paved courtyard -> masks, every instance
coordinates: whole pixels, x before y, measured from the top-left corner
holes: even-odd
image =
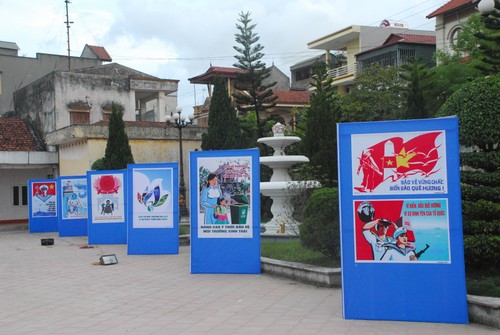
[[[190,275],[190,246],[181,246],[179,255],[127,255],[126,245],[98,245],[87,249],[87,237],[58,237],[58,233],[42,233],[30,234],[22,224],[0,228],[0,334],[218,334],[276,334],[343,334],[356,335],[379,334],[449,335],[472,334],[500,334],[500,330],[476,324],[467,325],[351,320],[343,320],[341,309],[341,293],[340,289],[320,288],[265,274],[257,275]],[[117,254],[118,264],[109,266],[94,265],[102,254]],[[41,238],[54,238],[55,242],[53,246],[41,246]]]

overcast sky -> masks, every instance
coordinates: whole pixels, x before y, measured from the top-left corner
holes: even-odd
[[[187,113],[192,113],[192,106],[202,103],[207,94],[204,85],[190,85],[188,79],[203,73],[212,65],[230,67],[236,62],[234,49],[237,20],[240,12],[251,12],[252,23],[257,25],[254,31],[259,35],[265,56],[263,60],[268,67],[273,64],[290,77],[290,66],[319,54],[318,50],[308,50],[307,43],[351,25],[378,26],[382,20],[387,19],[406,23],[410,29],[434,30],[436,21],[425,17],[449,0],[254,0],[73,0],[68,4],[70,25],[70,48],[72,56],[80,56],[85,44],[103,46],[115,62],[164,79],[179,79],[178,104]],[[0,40],[18,43],[20,56],[35,57],[37,52],[63,55],[67,55],[66,4],[64,0],[0,0]]]

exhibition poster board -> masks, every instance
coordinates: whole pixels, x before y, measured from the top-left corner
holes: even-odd
[[[338,124],[339,185],[342,264],[343,313],[346,319],[360,319],[463,323],[468,323],[462,226],[459,160],[458,122],[456,117],[434,119],[352,123]]]
[[[88,215],[88,244],[127,244],[126,207],[126,199],[125,195],[127,190],[126,179],[126,170],[103,170],[99,171],[87,171],[88,199],[89,208]]]
[[[127,179],[131,191],[127,194],[128,200],[128,213],[127,217],[128,235],[128,254],[179,254],[179,218],[178,163],[158,163],[156,164],[129,164]]]
[[[39,180],[28,180],[29,188],[28,204],[29,214],[29,233],[50,232],[58,232],[58,200],[57,179],[41,179]]]
[[[88,226],[87,222],[88,218],[88,201],[87,180],[87,176],[62,176],[58,178],[59,190],[59,204],[60,202],[58,217],[59,237],[74,236],[88,236]]]
[[[260,180],[259,153],[257,149],[240,150],[196,151],[190,153],[190,177],[191,249],[191,273],[260,273]]]

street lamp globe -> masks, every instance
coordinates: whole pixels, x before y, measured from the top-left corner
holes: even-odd
[[[495,8],[495,0],[482,0],[478,3],[477,8],[481,15],[487,15],[491,13]]]

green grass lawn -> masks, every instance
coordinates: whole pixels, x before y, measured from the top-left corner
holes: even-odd
[[[286,261],[302,263],[318,266],[340,268],[340,262],[335,262],[330,258],[318,252],[311,251],[301,246],[298,240],[283,242],[277,242],[261,241],[261,256],[274,259]],[[493,297],[500,297],[500,275],[485,276],[476,274],[467,274],[466,282],[468,294]]]
[[[261,256],[264,257],[281,260],[308,264],[325,267],[340,267],[340,262],[337,262],[326,256],[318,252],[316,252],[306,249],[300,245],[300,241],[296,240],[284,242],[275,242],[261,241]]]

